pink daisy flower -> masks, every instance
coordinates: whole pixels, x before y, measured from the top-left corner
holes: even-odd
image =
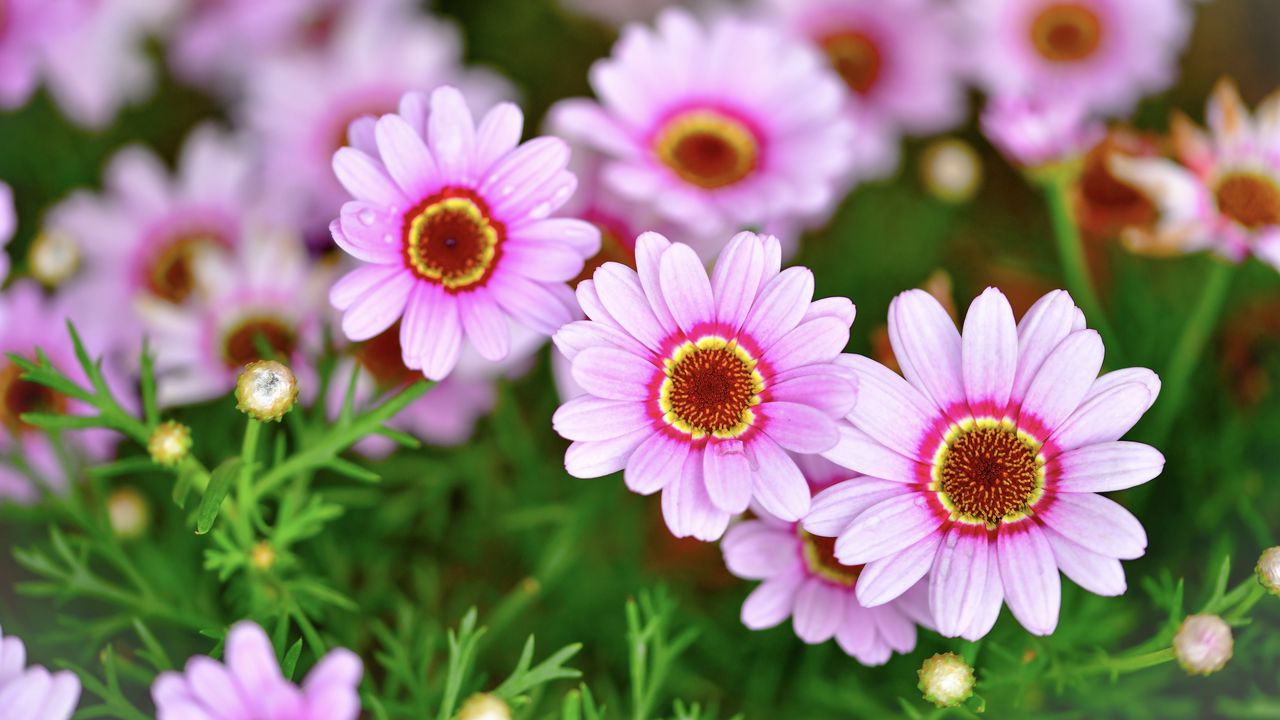
[[[255,623],[244,621],[232,627],[226,639],[223,664],[205,656],[195,656],[188,661],[184,673],[166,672],[159,676],[152,687],[152,697],[157,707],[157,720],[199,720],[218,718],[269,718],[273,720],[356,720],[361,711],[358,687],[362,673],[362,663],[354,653],[341,648],[330,651],[310,672],[300,688],[283,677],[276,654],[265,632]]]
[[[348,253],[367,264],[338,280],[329,295],[334,307],[344,312],[341,328],[351,341],[373,338],[402,318],[400,338],[404,363],[436,381],[450,375],[461,355],[465,339],[486,360],[499,361],[511,354],[511,321],[548,336],[575,315],[574,300],[566,282],[582,271],[584,259],[599,251],[599,232],[583,220],[549,217],[573,194],[577,180],[566,169],[570,148],[560,139],[545,137],[519,144],[523,116],[515,106],[504,102],[488,112],[477,128],[460,92],[450,86],[433,91],[429,102],[422,93],[408,93],[402,101],[399,114],[383,115],[372,128],[378,156],[351,146],[337,151],[333,161],[335,174],[356,199],[345,204],[331,227],[335,241]]]
[[[897,599],[873,608],[865,607],[856,597],[855,588],[863,567],[844,566],[834,556],[834,540],[807,532],[797,523],[785,523],[761,511],[758,518],[741,522],[729,529],[721,543],[726,565],[730,572],[741,579],[763,581],[745,600],[741,613],[742,623],[750,629],[761,630],[776,626],[790,617],[797,637],[809,644],[818,644],[834,638],[842,650],[866,666],[884,665],[894,652],[909,653],[916,645],[916,622],[926,620],[927,586],[922,580]]]
[[[654,29],[634,24],[625,29],[610,58],[598,61],[589,75],[601,103],[579,99],[564,102],[559,112],[563,128],[574,141],[591,145],[611,158],[602,178],[611,190],[696,233],[726,235],[745,226],[822,217],[840,200],[852,161],[853,121],[843,112],[846,94],[842,83],[817,52],[769,25],[726,15],[703,26],[684,10],[668,9],[659,16]]]
[[[858,177],[882,177],[893,172],[898,164],[900,134],[932,134],[953,127],[963,119],[966,108],[965,91],[955,59],[958,52],[951,12],[927,0],[768,0],[767,5],[785,24],[822,51],[852,94],[847,111],[855,118],[858,130],[854,140]]]
[[[511,93],[506,83],[493,72],[463,68],[461,39],[456,28],[443,21],[421,15],[405,3],[386,0],[346,2],[332,21],[332,37],[324,46],[269,57],[254,65],[241,113],[253,133],[260,138],[268,182],[274,200],[292,212],[308,232],[324,233],[323,221],[336,216],[348,196],[332,174],[333,153],[356,139],[347,132],[354,119],[394,112],[406,91],[429,91],[445,83],[461,88],[473,111],[484,110]],[[262,3],[252,2],[252,13],[259,14]]]
[[[245,365],[263,358],[260,346],[263,342],[294,370],[304,391],[315,388],[307,351],[318,349],[325,292],[332,276],[322,268],[312,268],[301,240],[294,235],[258,232],[250,236],[235,259],[216,253],[195,257],[193,271],[199,292],[181,306],[152,298],[139,298],[136,307],[155,354],[158,403],[167,406],[193,403],[224,395],[235,386],[236,378]]]
[[[74,713],[81,691],[80,682],[74,673],[67,671],[51,673],[42,666],[26,666],[26,650],[21,638],[0,635],[0,708],[4,708],[6,718],[12,720],[69,720]]]
[[[617,263],[606,263],[577,288],[578,299],[589,320],[572,323],[555,334],[555,344],[571,361],[573,378],[587,393],[562,405],[552,420],[557,432],[573,442],[566,453],[565,466],[574,477],[598,477],[622,470],[628,488],[643,495],[663,490],[662,507],[668,526],[675,536],[714,540],[723,534],[731,515],[743,512],[754,497],[768,513],[786,521],[796,521],[809,509],[810,489],[788,451],[811,454],[831,449],[837,440],[836,422],[856,402],[856,379],[834,362],[847,342],[855,308],[847,298],[831,298],[812,303],[813,275],[806,267],[780,271],[780,245],[776,239],[742,232],[723,251],[711,279],[692,248],[647,232],[637,242],[637,272]]]
[[[73,28],[92,11],[88,5],[77,0],[6,0],[0,10],[0,108],[13,108],[21,106],[28,100],[39,84],[50,43]]]
[[[842,564],[865,566],[856,588],[859,601],[875,608],[902,593],[927,574],[930,614],[941,634],[976,639],[990,630],[1004,601],[1022,625],[1037,635],[1051,634],[1057,624],[1060,599],[1059,569],[1087,591],[1116,596],[1126,589],[1120,560],[1142,556],[1147,540],[1141,523],[1120,505],[1098,494],[1141,484],[1159,475],[1165,460],[1153,447],[1119,440],[1154,402],[1160,382],[1151,371],[1135,367],[1099,375],[1104,345],[1067,294],[1059,290],[1042,297],[1016,325],[1006,297],[992,287],[972,302],[961,335],[938,301],[921,290],[899,294],[889,309],[889,338],[906,379],[866,357],[846,356],[846,363],[860,378],[859,398],[836,448],[824,456],[867,476],[841,483],[815,496],[804,529],[819,535],[836,535],[835,554]]]
[[[21,415],[31,412],[94,414],[91,408],[44,386],[22,379],[23,370],[6,356],[9,352],[34,361],[37,347],[45,353],[52,365],[84,387],[90,386],[76,358],[72,342],[66,326],[66,302],[46,299],[36,282],[27,280],[15,283],[0,295],[0,459],[0,497],[28,503],[37,497],[35,480],[56,490],[65,489],[71,480],[46,432],[22,422]],[[115,441],[115,434],[104,430],[85,430],[70,433],[64,437],[73,450],[95,460],[107,458]],[[104,328],[85,326],[78,329],[87,348],[92,354],[102,351]],[[120,393],[126,387],[108,363],[103,366],[109,386],[120,400],[129,403],[130,397]]]
[[[1124,114],[1144,95],[1167,88],[1176,76],[1178,55],[1187,38],[1191,12],[1183,0],[971,0],[958,6],[969,22],[968,44],[978,81],[993,95],[1031,95],[1076,101],[1093,111],[1105,114]]]
[[[9,185],[0,180],[0,286],[7,280],[10,264],[10,260],[5,248],[15,233],[17,224],[12,191]]]
[[[176,173],[172,176],[158,156],[140,147],[129,147],[116,154],[106,168],[104,193],[77,192],[51,210],[44,226],[47,232],[66,233],[81,251],[80,275],[65,289],[72,315],[79,325],[113,328],[114,346],[135,352],[140,342],[140,324],[130,313],[120,313],[118,304],[101,302],[103,297],[127,301],[137,298],[150,298],[176,304],[183,303],[198,291],[194,260],[200,253],[231,254],[241,245],[247,216],[255,214],[257,188],[253,182],[252,157],[244,141],[207,125],[193,130],[179,154]]]
[[[1112,157],[1111,168],[1120,177],[1142,189],[1158,205],[1160,216],[1153,230],[1129,229],[1127,238],[1137,247],[1151,247],[1184,252],[1210,249],[1229,260],[1239,262],[1252,254],[1280,270],[1280,92],[1261,103],[1255,116],[1251,116],[1231,81],[1220,82],[1208,102],[1208,135],[1181,116],[1175,117],[1173,139],[1180,163],[1161,158]]]
[[[1084,154],[1105,136],[1106,129],[1102,122],[1090,117],[1082,106],[1069,100],[1057,99],[1051,103],[1040,98],[1005,96],[989,99],[980,116],[980,127],[987,139],[1012,163],[1025,167],[1036,168],[1064,161]]]

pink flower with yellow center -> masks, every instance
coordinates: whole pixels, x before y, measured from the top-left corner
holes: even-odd
[[[891,173],[898,165],[900,134],[932,134],[952,127],[962,120],[967,106],[959,65],[955,60],[959,52],[952,12],[926,0],[767,0],[768,10],[820,50],[843,80],[851,95],[847,110],[856,120],[858,131],[854,140],[858,176],[877,177]]]
[[[342,329],[350,340],[368,340],[401,319],[400,341],[404,363],[433,380],[443,379],[456,367],[465,339],[487,360],[498,361],[509,356],[512,321],[548,336],[571,319],[576,311],[568,282],[582,270],[584,260],[599,251],[599,231],[584,220],[550,217],[574,192],[577,180],[566,168],[570,149],[561,139],[544,137],[519,144],[523,117],[515,106],[503,103],[487,113],[477,128],[460,92],[447,86],[427,96],[411,92],[402,100],[399,114],[383,115],[372,128],[378,158],[360,149],[368,140],[337,151],[333,161],[335,174],[356,199],[345,204],[331,227],[337,245],[367,264],[341,278],[329,294],[334,307],[343,311]]]
[[[967,43],[978,82],[992,95],[1039,96],[1051,100],[1070,100],[1097,114],[1124,114],[1145,95],[1168,87],[1176,77],[1177,57],[1187,37],[1192,13],[1183,0],[970,0],[957,6],[967,21]]]
[[[561,128],[572,140],[594,146],[610,158],[602,179],[611,190],[696,233],[726,235],[742,227],[822,217],[843,196],[844,180],[852,165],[853,122],[843,111],[846,95],[843,84],[816,51],[767,24],[728,15],[702,25],[684,10],[670,9],[660,14],[653,29],[640,25],[627,26],[609,58],[594,64],[589,77],[600,101],[565,100],[558,110]]]
[[[627,487],[640,494],[662,491],[662,507],[668,526],[675,536],[714,540],[723,534],[731,515],[743,512],[754,497],[769,514],[793,523],[809,509],[810,492],[804,477],[787,451],[811,455],[833,448],[837,438],[836,422],[856,402],[856,380],[834,362],[847,342],[855,307],[844,297],[812,302],[813,275],[806,267],[781,270],[778,240],[742,232],[725,248],[710,278],[693,249],[648,232],[637,240],[637,270],[607,262],[577,288],[578,299],[589,319],[567,325],[554,336],[557,347],[570,359],[573,379],[586,393],[563,404],[552,419],[557,432],[573,441],[565,456],[566,469],[576,477],[598,477],[622,470]]]
[[[1280,92],[1261,103],[1255,116],[1249,114],[1232,82],[1220,81],[1209,101],[1207,115],[1209,130],[1207,134],[1184,117],[1175,115],[1173,137],[1178,160],[1114,156],[1110,164],[1115,174],[1140,188],[1157,203],[1160,215],[1153,229],[1129,229],[1126,239],[1136,246],[1176,252],[1191,252],[1207,248],[1236,263],[1253,254],[1280,270]]]
[[[1056,628],[1060,599],[1059,569],[1083,588],[1104,595],[1121,595],[1126,585],[1119,560],[1140,557],[1147,540],[1141,523],[1122,506],[1096,493],[1125,489],[1154,478],[1163,470],[1163,455],[1147,445],[1119,440],[1154,402],[1160,382],[1149,369],[1131,368],[1098,375],[1103,359],[1103,343],[1064,291],[1044,295],[1017,324],[1006,298],[990,288],[971,304],[961,334],[938,302],[924,291],[910,291],[895,298],[889,313],[890,340],[906,379],[868,358],[847,355],[846,363],[860,379],[859,399],[836,447],[824,456],[867,476],[832,486],[816,496],[804,528],[812,533],[836,536],[835,556],[846,565],[865,565],[857,586],[858,599],[871,608],[896,598],[927,574],[930,614],[941,634],[976,639],[988,633],[1005,601],[1019,623],[1035,634],[1046,635]]]

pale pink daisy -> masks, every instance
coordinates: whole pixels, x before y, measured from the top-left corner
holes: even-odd
[[[79,679],[73,672],[65,671],[51,673],[42,666],[26,666],[26,647],[20,638],[0,635],[0,706],[3,710],[6,720],[69,720],[75,711],[81,691]]]
[[[970,0],[957,5],[968,21],[968,53],[979,83],[992,95],[1035,95],[1081,103],[1089,110],[1105,114],[1125,114],[1145,95],[1167,88],[1176,77],[1178,55],[1187,39],[1192,13],[1183,0]]]
[[[22,379],[23,370],[6,356],[10,353],[35,361],[37,348],[44,352],[53,366],[83,387],[90,386],[77,360],[67,325],[67,304],[60,298],[47,300],[34,280],[18,281],[0,294],[0,459],[0,498],[28,502],[36,498],[38,484],[57,491],[67,487],[74,469],[61,463],[53,443],[47,433],[24,422],[21,416],[26,413],[96,414],[89,406],[44,386]],[[101,461],[109,455],[116,439],[112,432],[96,429],[70,432],[64,436],[64,441],[76,454]],[[108,328],[84,326],[78,328],[88,351],[100,355]],[[132,405],[131,396],[122,394],[126,386],[113,370],[114,364],[106,363],[103,369],[110,387],[124,403]]]
[[[775,238],[741,232],[723,251],[711,278],[692,248],[649,232],[637,242],[637,272],[617,263],[606,263],[577,287],[578,299],[589,320],[571,323],[554,335],[557,347],[571,360],[573,379],[587,393],[563,404],[552,419],[557,432],[573,441],[565,456],[566,469],[576,477],[598,477],[622,470],[628,488],[643,495],[663,490],[662,507],[668,526],[675,536],[714,540],[723,534],[731,515],[743,512],[754,497],[766,511],[785,521],[796,521],[809,509],[810,491],[802,473],[786,451],[813,454],[833,448],[838,436],[836,422],[854,405],[857,390],[855,377],[834,362],[847,342],[855,308],[847,298],[812,301],[813,275],[806,267],[780,271],[780,245]]]
[[[358,687],[363,671],[361,660],[353,653],[341,648],[332,650],[309,672],[300,688],[282,676],[276,653],[266,633],[256,624],[244,620],[231,628],[226,640],[222,664],[206,656],[195,656],[187,662],[184,673],[166,672],[159,675],[152,687],[152,697],[157,707],[157,720],[202,720],[218,718],[268,718],[272,720],[357,720],[361,711]]]
[[[853,123],[844,111],[846,93],[842,82],[814,49],[769,24],[729,15],[702,24],[682,9],[668,9],[659,16],[654,27],[628,25],[609,58],[596,62],[589,75],[600,102],[581,99],[565,101],[559,110],[561,126],[574,141],[592,145],[611,158],[602,177],[611,190],[699,234],[727,235],[744,227],[823,217],[842,198],[852,161]]]
[[[25,104],[41,81],[49,44],[72,29],[91,13],[91,7],[80,0],[6,0],[0,7],[0,108],[14,108]]]
[[[916,623],[927,619],[927,585],[923,580],[894,600],[874,608],[864,607],[854,591],[863,567],[842,565],[834,556],[834,540],[807,532],[797,523],[782,522],[762,510],[756,518],[738,523],[728,530],[721,543],[726,565],[730,572],[741,579],[764,581],[745,599],[740,618],[749,629],[758,630],[774,627],[790,617],[796,637],[812,645],[834,638],[842,650],[866,666],[886,664],[893,652],[908,653],[916,646]]]
[[[114,346],[135,353],[140,343],[141,327],[132,313],[120,313],[120,304],[130,304],[135,298],[150,298],[180,305],[198,291],[194,262],[200,253],[231,255],[242,244],[248,217],[259,213],[251,150],[243,139],[206,125],[193,130],[180,151],[176,173],[171,173],[153,152],[138,146],[123,149],[110,160],[105,173],[105,189],[100,195],[79,191],[50,210],[43,230],[66,235],[80,250],[80,270],[64,291],[72,314],[79,325],[112,328]]]
[[[323,233],[326,221],[335,216],[348,196],[333,175],[332,162],[335,151],[358,140],[348,131],[354,119],[394,112],[402,96],[409,91],[428,92],[446,83],[460,87],[472,111],[481,112],[511,93],[506,83],[491,71],[463,68],[461,36],[455,27],[439,19],[423,15],[402,1],[346,2],[333,21],[333,36],[322,46],[298,50],[267,58],[254,66],[240,112],[252,133],[260,139],[272,200],[292,212],[306,231]],[[251,3],[256,14],[263,3]]]
[[[929,0],[767,0],[768,9],[790,28],[822,51],[851,92],[847,111],[855,118],[858,131],[854,138],[856,172],[859,178],[880,177],[893,172],[898,165],[900,136],[930,134],[952,128],[963,119],[967,104],[957,56],[959,50],[951,11]]]
[[[9,257],[5,249],[15,233],[17,224],[12,191],[9,185],[0,180],[0,286],[4,283],[8,276],[10,265]]]
[[[816,496],[804,527],[813,534],[836,535],[835,554],[843,564],[865,564],[856,590],[861,603],[874,607],[890,601],[928,574],[930,614],[941,634],[976,639],[990,630],[1004,601],[1022,626],[1039,636],[1053,632],[1059,616],[1060,570],[1085,589],[1103,595],[1119,595],[1126,589],[1120,560],[1140,557],[1147,540],[1141,523],[1122,506],[1096,493],[1125,489],[1157,477],[1165,460],[1150,446],[1119,440],[1154,402],[1160,381],[1149,369],[1129,368],[1098,376],[1105,349],[1065,291],[1044,295],[1016,325],[1009,303],[998,290],[988,289],[970,305],[961,335],[938,301],[923,291],[909,291],[895,298],[889,312],[889,337],[906,379],[864,356],[845,356],[845,363],[860,377],[859,399],[828,458],[866,475],[831,487]]]
[[[1065,98],[1050,100],[1032,96],[1002,96],[988,100],[980,118],[980,127],[987,139],[1012,163],[1025,167],[1036,168],[1077,158],[1087,152],[1105,136],[1106,129],[1102,122],[1091,117],[1082,105]]]
[[[356,199],[345,204],[331,227],[337,245],[367,264],[338,280],[329,296],[335,308],[343,311],[342,328],[349,340],[371,339],[402,318],[400,339],[405,364],[436,381],[448,376],[461,356],[465,339],[485,360],[502,361],[511,353],[512,321],[547,336],[573,318],[576,308],[567,282],[582,270],[584,259],[599,251],[599,231],[584,220],[550,217],[573,194],[577,180],[566,168],[570,150],[562,140],[542,136],[519,145],[523,117],[516,106],[503,102],[487,113],[477,127],[458,89],[444,86],[428,97],[420,93],[405,94],[399,113],[381,116],[372,129],[378,157],[351,146],[337,151],[333,161],[335,174]]]
[[[1151,247],[1183,252],[1209,249],[1236,263],[1253,254],[1280,270],[1280,92],[1261,103],[1255,116],[1251,116],[1231,81],[1219,82],[1207,105],[1208,135],[1182,116],[1176,116],[1172,135],[1179,162],[1162,158],[1112,157],[1111,168],[1120,177],[1138,187],[1157,203],[1160,215],[1153,230],[1130,229],[1125,238],[1138,247]]]
[[[310,356],[321,344],[321,322],[325,309],[325,291],[333,277],[324,266],[312,266],[299,236],[264,229],[251,231],[235,258],[214,252],[195,256],[192,271],[198,291],[181,306],[144,296],[134,304],[154,351],[158,402],[163,406],[193,403],[220,396],[234,389],[237,377],[246,365],[259,359],[277,359],[291,366],[305,393],[315,390]],[[275,357],[264,358],[263,346],[270,349]]]

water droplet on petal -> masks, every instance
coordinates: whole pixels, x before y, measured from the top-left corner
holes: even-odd
[[[361,223],[367,226],[373,225],[376,220],[376,215],[371,209],[365,209],[358,212],[357,217]]]

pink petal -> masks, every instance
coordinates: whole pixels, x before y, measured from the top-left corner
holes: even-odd
[[[549,286],[528,279],[513,273],[501,273],[491,278],[489,285],[495,299],[505,312],[518,322],[535,331],[550,336],[563,325],[573,320],[571,312]]]
[[[1057,492],[1080,493],[1117,491],[1140,485],[1158,476],[1166,463],[1164,457],[1157,449],[1141,443],[1115,441],[1089,445],[1065,452],[1049,460],[1047,470],[1052,480],[1051,488]]]
[[[354,689],[358,686],[363,674],[362,662],[352,651],[340,648],[328,652],[307,675],[303,684],[303,689],[309,695],[328,687],[336,687],[346,689]]]
[[[831,297],[817,300],[811,303],[803,318],[801,323],[822,317],[828,317],[838,319],[846,326],[852,325],[856,316],[856,308],[850,299],[841,297]]]
[[[662,295],[677,325],[689,336],[696,327],[714,322],[715,310],[711,285],[701,261],[688,245],[674,244],[662,254],[659,267],[659,278],[662,289]]]
[[[981,415],[1001,415],[1008,402],[1016,370],[1019,340],[1012,309],[1004,295],[994,288],[989,288],[973,302],[966,315],[962,337],[962,359],[965,393],[973,413]]]
[[[802,584],[796,594],[792,616],[794,629],[797,636],[803,641],[810,644],[820,643],[832,638],[844,618],[846,600],[845,591],[812,576]]]
[[[911,385],[924,391],[938,408],[945,410],[965,401],[962,361],[961,338],[954,322],[935,298],[921,290],[910,290],[897,296],[890,305],[888,327],[890,339],[895,355],[906,379]]]
[[[72,716],[80,697],[81,689],[80,680],[74,673],[67,671],[53,673],[51,687],[47,695],[38,720],[69,720]]]
[[[224,653],[226,665],[236,680],[245,698],[251,699],[267,691],[274,686],[284,682],[273,647],[264,631],[253,622],[243,621],[232,627],[226,640]]]
[[[642,404],[636,402],[604,399],[585,395],[565,402],[553,415],[553,426],[557,433],[569,440],[578,441],[606,440],[625,435],[650,425],[651,421]]]
[[[747,508],[752,496],[752,487],[750,469],[741,441],[713,441],[708,443],[703,452],[703,471],[708,495],[715,506],[724,512],[735,514],[743,513]]]
[[[1000,610],[1004,603],[1004,590],[1001,580],[998,562],[989,562],[980,604],[972,620],[959,636],[965,639],[974,642],[986,636],[994,626],[1000,614]]]
[[[797,566],[799,561],[796,545],[796,537],[793,533],[759,521],[750,520],[736,524],[727,531],[721,542],[721,547],[728,570],[737,577],[752,580],[764,580],[782,573]]]
[[[914,649],[917,637],[915,624],[894,605],[884,605],[873,608],[868,608],[879,634],[889,645],[893,649],[901,653],[908,653]]]
[[[814,282],[812,272],[803,267],[791,267],[768,280],[760,292],[742,328],[742,332],[753,340],[759,348],[766,351],[779,339],[799,324],[812,298]]]
[[[1141,556],[1145,551],[1147,540],[1145,532],[1140,522],[1128,511],[1117,503],[1101,496],[1089,493],[1065,493],[1052,497],[1048,507],[1043,509],[1037,508],[1036,514],[1044,523],[1064,537],[1091,551],[1110,557],[1122,559],[1133,559]]]
[[[334,241],[342,250],[358,260],[404,268],[405,264],[399,230],[402,217],[394,208],[390,209],[361,200],[351,200],[342,205],[338,219],[330,223],[330,233]]]
[[[842,418],[852,410],[857,400],[857,375],[841,372],[842,368],[827,363],[802,367],[777,377],[769,387],[769,395],[773,400],[810,405],[831,418]]]
[[[523,116],[521,110],[511,102],[503,102],[496,105],[485,114],[476,130],[474,169],[477,176],[484,176],[498,159],[516,148],[521,138],[523,127]]]
[[[235,679],[222,665],[207,657],[197,656],[188,661],[185,670],[188,685],[192,696],[207,707],[216,707],[221,712],[232,716],[247,715],[251,714],[249,709]]]
[[[438,381],[448,376],[457,364],[461,354],[463,337],[457,299],[438,286],[426,283],[420,283],[414,297],[407,307],[402,328],[402,349],[406,354],[406,364],[413,368],[421,368],[428,379]]]
[[[570,197],[576,186],[576,177],[564,172],[570,153],[568,145],[559,138],[544,136],[532,139],[497,161],[487,174],[481,186],[481,193],[492,199],[492,204],[498,213],[511,216],[528,215],[544,217]],[[547,211],[533,210],[538,204],[547,204]]]
[[[622,470],[627,466],[630,456],[653,432],[652,428],[644,427],[621,437],[600,441],[581,441],[573,442],[566,451],[565,460],[566,471],[572,476],[585,479],[605,476]]]
[[[866,564],[860,574],[856,588],[857,598],[862,605],[869,608],[882,605],[898,598],[917,583],[932,567],[941,539],[940,535],[931,534],[902,550]]]
[[[427,94],[421,91],[409,91],[402,96],[398,105],[397,112],[413,130],[417,134],[426,138],[427,130],[427,125],[430,106],[430,100]]]
[[[584,258],[592,256],[598,252],[600,244],[600,232],[597,226],[579,219],[554,217],[522,223],[518,227],[509,228],[509,238],[538,246],[547,243],[565,245],[573,249]]]
[[[742,326],[761,286],[766,280],[764,246],[755,234],[744,232],[734,236],[722,252],[713,270],[712,285],[718,321],[736,332]]]
[[[834,484],[814,495],[809,511],[803,519],[804,530],[813,534],[828,537],[835,537],[842,533],[857,516],[869,508],[887,499],[910,492],[908,488],[899,483],[868,477],[857,477]]]
[[[667,238],[657,232],[645,232],[637,237],[635,247],[635,266],[642,292],[648,300],[648,305],[658,322],[664,335],[673,334],[679,329],[663,292],[660,278],[661,256],[673,245]]]
[[[347,338],[354,341],[363,341],[376,336],[391,326],[405,312],[411,290],[418,284],[416,280],[410,273],[400,272],[387,278],[381,285],[370,289],[350,304],[342,318],[342,329]]]
[[[621,327],[651,350],[660,350],[667,335],[654,314],[642,289],[637,274],[625,266],[615,263],[607,263],[596,270],[593,278],[596,292],[601,303],[608,313]]]
[[[857,428],[845,422],[841,422],[836,424],[840,436],[835,447],[822,453],[823,457],[838,465],[860,473],[901,483],[915,482],[929,474],[929,467],[903,456],[876,441]]]
[[[418,199],[427,197],[434,193],[440,184],[435,163],[422,138],[399,115],[387,114],[378,119],[375,128],[375,136],[380,156],[387,172],[408,198]]]
[[[756,411],[764,420],[763,427],[766,434],[784,448],[799,453],[814,454],[830,450],[837,442],[839,438],[836,421],[819,410],[808,405],[788,402],[768,402],[757,407]]]
[[[1057,430],[1051,437],[1052,443],[1062,452],[1094,444],[1117,440],[1130,430],[1150,405],[1150,393],[1147,386],[1137,383],[1129,383],[1106,390],[1083,403]]]
[[[1079,405],[1101,368],[1104,350],[1100,336],[1093,329],[1073,332],[1058,345],[1046,359],[1029,386],[1022,404],[1022,418],[1034,417],[1048,431],[1056,430]]]
[[[572,369],[573,379],[587,392],[598,397],[612,400],[657,401],[651,386],[655,377],[660,371],[652,365],[638,357],[625,351],[608,347],[593,347],[581,351],[574,359]]]
[[[800,571],[796,571],[773,577],[763,583],[750,593],[743,605],[741,613],[741,620],[746,627],[753,630],[760,630],[776,626],[786,619],[792,613],[797,592],[805,577]]]
[[[552,242],[535,243],[526,241],[516,241],[512,239],[503,246],[503,266],[529,279],[545,282],[566,282],[581,273],[584,263],[584,255],[577,250],[565,244]]]
[[[1161,381],[1155,373],[1146,368],[1126,368],[1106,373],[1097,378],[1082,402],[1086,402],[1103,393],[1125,384],[1138,383],[1146,387],[1150,395],[1146,409],[1150,408],[1157,398],[1161,388]]]
[[[931,463],[931,456],[942,439],[932,427],[940,412],[919,391],[896,374],[871,359],[856,355],[848,355],[841,358],[842,363],[853,368],[859,375],[858,403],[848,417],[858,429],[897,454]]]
[[[390,282],[397,276],[406,272],[402,267],[371,265],[363,265],[341,277],[331,288],[329,297],[334,309],[346,310],[365,294]]]
[[[664,488],[676,480],[682,472],[691,448],[688,442],[673,439],[664,432],[655,432],[638,446],[627,462],[624,475],[625,484],[632,491],[642,495],[648,495]]]
[[[835,548],[835,555],[840,562],[849,565],[862,565],[901,551],[929,536],[939,532],[940,521],[928,507],[926,499],[918,492],[910,492],[881,501],[859,514],[838,537]]]
[[[409,200],[387,174],[383,166],[369,155],[350,147],[343,147],[334,154],[333,169],[338,180],[354,198],[371,202],[384,207],[403,207],[409,204]]]
[[[572,360],[583,350],[591,347],[604,346],[623,350],[639,357],[647,356],[649,351],[624,332],[608,324],[594,321],[576,321],[563,326],[555,333],[553,340],[556,346],[565,357]]]
[[[434,157],[442,179],[446,182],[473,181],[477,179],[471,166],[475,145],[475,131],[474,122],[462,94],[456,88],[444,86],[432,91],[430,98],[430,114],[427,121],[428,144]]]
[[[1037,635],[1050,635],[1057,626],[1061,597],[1060,577],[1049,542],[1035,521],[1026,520],[1015,525],[1003,525],[997,534],[996,555],[1006,602],[1014,616],[1027,630]]]
[[[947,637],[957,637],[972,621],[982,604],[991,553],[985,527],[978,528],[956,523],[945,535],[935,559],[929,581],[929,596],[930,610],[940,634]]]
[[[1056,563],[1063,573],[1083,589],[1102,596],[1120,596],[1126,591],[1125,575],[1120,560],[1095,553],[1069,540],[1049,527],[1045,527],[1044,532],[1050,544]]]
[[[1040,298],[1027,312],[1017,326],[1018,338],[1018,357],[1011,398],[1015,402],[1021,402],[1030,384],[1045,359],[1060,342],[1075,329],[1073,325],[1078,311],[1069,294],[1062,290],[1055,290]]]
[[[766,355],[768,361],[775,371],[782,372],[811,364],[831,362],[843,350],[849,339],[849,326],[838,319],[830,317],[821,317],[801,324],[787,333],[770,348]]]
[[[790,456],[772,440],[766,437],[756,436],[747,447],[747,452],[754,461],[755,471],[752,475],[754,497],[767,512],[780,520],[788,522],[798,521],[809,511],[811,496],[809,486],[803,475]]]
[[[692,537],[707,542],[718,540],[725,532],[731,513],[724,512],[715,507],[707,494],[701,470],[702,460],[701,453],[690,454],[680,475],[662,490],[662,510],[668,527],[675,537]]]
[[[460,319],[466,337],[484,359],[496,362],[503,360],[509,355],[511,342],[509,324],[506,316],[487,291],[481,289],[476,291],[459,296],[458,301]]]

